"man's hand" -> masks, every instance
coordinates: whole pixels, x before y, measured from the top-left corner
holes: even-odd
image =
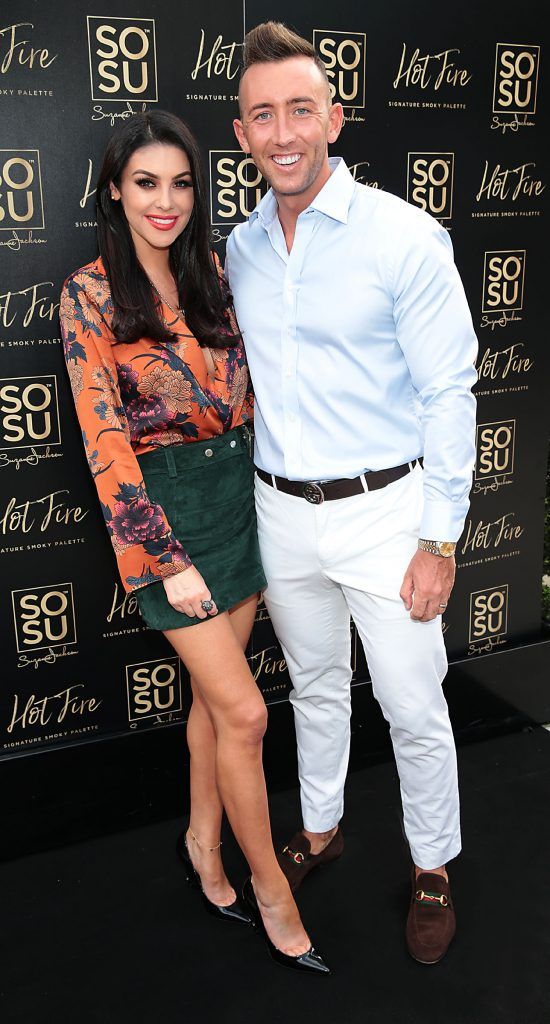
[[[413,620],[425,622],[429,621],[444,611],[451,593],[455,576],[455,557],[445,557],[418,550],[413,557],[406,571],[400,591],[400,595]]]

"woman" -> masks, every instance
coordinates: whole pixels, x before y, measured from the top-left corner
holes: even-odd
[[[163,632],[190,672],[193,700],[187,731],[191,760],[191,817],[182,852],[208,906],[216,914],[251,922],[224,873],[220,852],[220,832],[223,807],[253,873],[244,891],[274,957],[287,966],[322,973],[329,970],[312,948],[272,846],[261,754],[267,712],[243,654],[253,624],[258,594],[265,582],[258,553],[252,491],[252,470],[245,425],[252,412],[243,343],[230,310],[228,290],[210,249],[206,194],[198,147],[187,127],[170,113],[150,111],[129,118],[108,144],[97,187],[97,215],[100,258],[70,276],[63,287],[60,313],[67,365],[88,458],[125,589],[134,592],[146,624]]]

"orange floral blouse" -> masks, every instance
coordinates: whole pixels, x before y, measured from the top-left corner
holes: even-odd
[[[242,340],[228,349],[209,349],[216,368],[215,379],[208,375],[203,349],[164,302],[159,310],[177,339],[160,343],[144,338],[130,344],[116,343],[110,327],[113,310],[110,288],[101,258],[72,274],[64,284],[61,297],[60,317],[65,357],[89,466],[94,479],[124,588],[129,592],[184,570],[192,563],[180,538],[175,537],[161,505],[150,503],[139,464],[139,455],[158,447],[191,443],[220,435],[252,418],[252,396]]]

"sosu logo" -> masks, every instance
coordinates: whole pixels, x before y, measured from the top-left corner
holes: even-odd
[[[526,254],[526,250],[509,250],[505,251],[494,251],[485,253],[484,279],[484,295],[483,312],[493,311],[516,310],[522,309],[523,303],[523,290]]]
[[[2,429],[0,440],[0,448],[17,448],[60,443],[58,415],[57,416],[55,376],[40,378],[17,378],[0,380],[0,409]]]
[[[181,687],[179,658],[168,658],[127,666],[127,680],[129,715],[130,721],[181,710]]]
[[[44,227],[39,158],[38,150],[9,151],[3,150],[0,153],[0,230],[12,230],[18,227],[27,230]]]
[[[540,47],[515,44],[504,44],[498,43],[496,51],[494,97],[493,107],[495,112],[518,114],[519,113],[534,114],[536,110],[536,100]]]
[[[128,100],[157,101],[155,30],[153,19],[135,19],[113,18],[108,21],[100,17],[88,16],[88,32],[92,96],[93,100]]]
[[[325,31],[315,29],[313,35],[313,44],[324,62],[329,82],[331,97],[334,102],[340,102],[345,107],[354,107],[363,108],[365,104],[365,73],[366,35],[362,33],[349,33],[334,31],[329,34]]]
[[[513,473],[514,457],[515,429],[515,420],[478,425],[478,456],[476,472],[476,480],[488,479],[497,476]]]
[[[508,602],[508,585],[504,585],[485,590],[471,593],[470,642],[480,641],[486,638],[500,636],[507,632]]]
[[[452,197],[454,162],[454,154],[450,153],[442,154],[426,154],[414,153],[409,155],[408,201],[416,205],[441,220],[448,219],[452,216]]]
[[[18,651],[22,653],[43,648],[76,643],[76,638],[73,605],[72,583],[57,586],[39,587],[33,590],[17,591],[12,592]]]
[[[230,225],[240,223],[247,219],[266,191],[266,183],[251,157],[247,156],[240,151],[210,151],[211,197],[211,219],[213,225]]]

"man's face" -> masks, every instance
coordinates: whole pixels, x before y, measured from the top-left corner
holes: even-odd
[[[343,112],[340,104],[331,105],[326,80],[310,58],[299,56],[276,62],[268,62],[254,65],[247,70],[241,82],[240,93],[241,120],[234,120],[235,133],[244,152],[250,153],[257,167],[279,196],[309,195],[312,199],[328,179],[330,172],[328,161],[328,143],[335,141],[341,131]]]

